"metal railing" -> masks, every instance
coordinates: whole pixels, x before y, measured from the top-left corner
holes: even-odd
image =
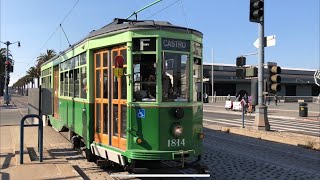
[[[24,141],[24,127],[31,127],[38,126],[38,143],[39,161],[42,162],[43,160],[43,123],[42,119],[39,115],[33,114],[27,114],[29,115],[25,115],[21,120],[20,125],[20,164],[23,164],[23,157],[24,151],[23,153]],[[39,122],[38,124],[31,124],[25,125],[24,123],[27,118],[38,118]]]
[[[281,99],[281,102],[298,102],[303,100],[305,102],[316,102],[314,103],[320,102],[319,98],[320,99],[318,96],[279,96],[278,94],[277,98],[280,102]],[[209,96],[209,101],[210,103],[213,97],[214,101],[212,102],[217,102],[226,101],[228,96]],[[235,96],[230,96],[232,101],[236,99]],[[273,100],[274,96],[268,96],[266,97],[270,97],[273,102]]]

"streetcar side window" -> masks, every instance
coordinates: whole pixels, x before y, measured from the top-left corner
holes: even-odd
[[[80,79],[81,85],[81,98],[82,98],[86,99],[87,97],[87,83],[86,72],[86,68],[85,66],[81,68],[81,74],[80,78],[82,79]]]
[[[74,83],[73,70],[70,70],[69,73],[69,97],[73,97],[74,95]]]
[[[63,96],[64,80],[64,73],[60,73],[60,96]]]
[[[68,87],[68,83],[69,75],[68,71],[66,72],[64,72],[64,96],[68,96],[68,89],[69,91]]]
[[[147,54],[143,55],[134,55],[133,58],[133,69],[134,87],[133,85],[134,91],[134,97],[133,101],[153,102],[156,101],[156,65],[155,67],[156,61],[156,55],[152,54]]]
[[[202,76],[201,59],[199,58],[194,58],[193,67],[193,101],[194,101],[202,102],[202,86],[201,88],[202,82]]]
[[[80,97],[79,94],[80,96],[79,87],[79,68],[78,68],[74,70],[74,97],[80,98],[78,97]]]

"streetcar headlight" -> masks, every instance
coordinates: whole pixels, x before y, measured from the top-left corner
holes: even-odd
[[[172,130],[172,134],[176,137],[178,137],[182,135],[183,131],[183,127],[179,125],[175,126],[174,127]]]
[[[135,137],[134,140],[137,144],[142,144],[142,139],[138,137]]]
[[[184,114],[184,110],[181,108],[177,108],[175,111],[175,116],[178,120],[179,119],[183,118]]]

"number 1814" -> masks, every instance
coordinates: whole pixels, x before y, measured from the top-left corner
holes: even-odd
[[[185,139],[170,139],[172,140],[168,140],[168,147],[174,147],[185,146]]]

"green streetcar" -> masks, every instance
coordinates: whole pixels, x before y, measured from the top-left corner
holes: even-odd
[[[73,143],[78,146],[83,146],[88,160],[92,161],[97,156],[126,167],[133,166],[139,162],[151,162],[165,160],[179,160],[191,157],[201,158],[202,150],[203,136],[202,71],[202,32],[188,28],[176,26],[166,22],[149,20],[145,21],[139,21],[120,19],[115,18],[113,22],[97,30],[93,31],[86,37],[41,66],[41,77],[42,87],[53,88],[53,114],[48,116],[50,124],[57,130],[71,132]]]

